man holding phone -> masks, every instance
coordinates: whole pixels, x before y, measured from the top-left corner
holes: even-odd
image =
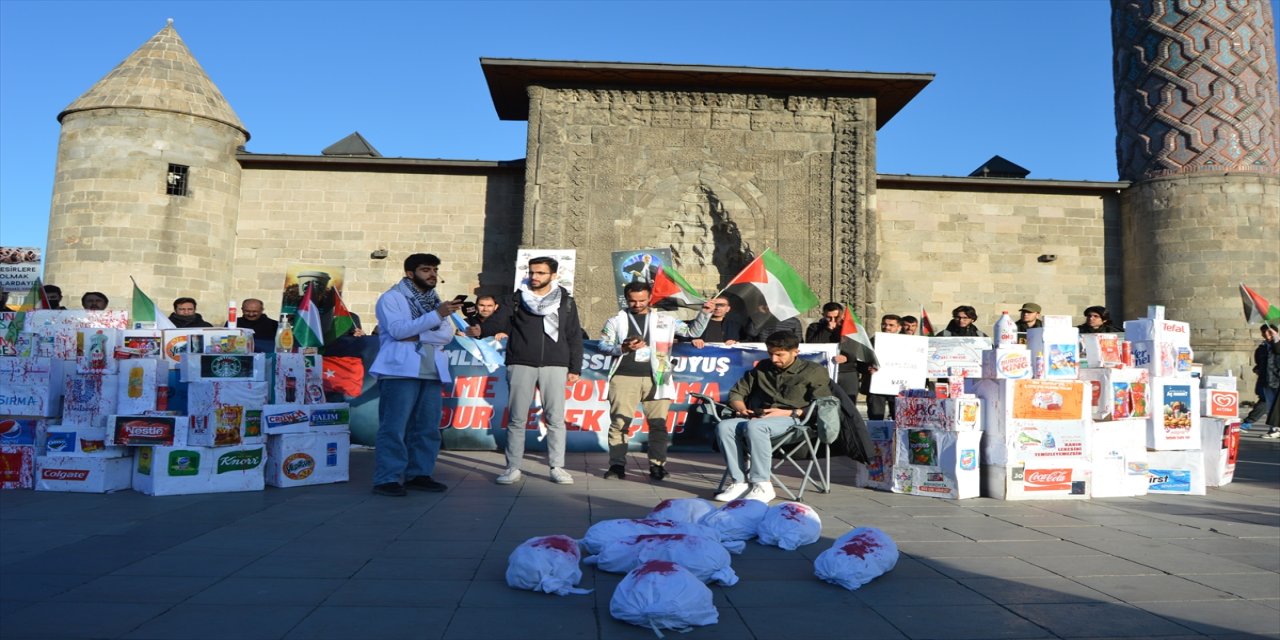
[[[369,372],[378,379],[380,395],[378,432],[376,436],[374,483],[373,492],[380,495],[401,497],[407,495],[406,488],[436,492],[445,491],[447,486],[433,479],[432,475],[440,449],[441,387],[450,381],[448,365],[443,349],[453,338],[453,325],[446,319],[459,308],[462,296],[450,302],[441,301],[436,291],[440,261],[436,255],[416,253],[405,258],[403,279],[379,297],[376,307],[380,348]]]
[[[707,324],[712,308],[708,302],[694,319],[686,323],[669,314],[650,308],[651,284],[633,281],[624,286],[626,308],[604,324],[600,346],[602,350],[614,356],[610,373],[607,394],[610,405],[611,422],[608,437],[610,461],[604,477],[624,479],[628,434],[637,405],[642,407],[649,434],[648,460],[650,478],[661,481],[668,475],[665,466],[669,437],[666,420],[670,405],[676,394],[670,359],[671,346],[676,336],[689,337],[700,335]]]

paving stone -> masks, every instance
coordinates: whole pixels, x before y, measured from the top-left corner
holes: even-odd
[[[121,545],[118,540],[108,536],[93,536],[53,549],[49,550],[4,566],[4,571],[22,574],[38,573],[53,574],[95,574],[108,573],[143,559],[150,555],[149,551],[141,549],[133,549],[126,545]]]
[[[1108,555],[1095,555],[1091,556],[1046,556],[1026,558],[1027,562],[1044,568],[1055,574],[1067,577],[1090,576],[1160,575],[1163,573],[1151,567]]]
[[[286,640],[350,640],[354,638],[376,638],[380,640],[435,640],[442,637],[455,611],[452,607],[446,608],[377,606],[360,607],[350,606],[323,606],[314,610],[285,636]]]
[[[948,579],[899,579],[892,571],[853,591],[857,600],[878,610],[883,606],[891,605],[932,606],[967,605],[987,605],[993,603],[988,598],[954,580]],[[737,589],[744,586],[740,584],[733,588]]]
[[[70,590],[95,579],[98,574],[47,574],[38,572],[32,573],[20,573],[4,568],[0,573],[0,601],[39,601]]]
[[[316,605],[323,601],[335,590],[344,584],[345,580],[309,578],[251,578],[229,577],[194,595],[187,601],[191,604],[230,605],[258,604],[265,605]]]
[[[1220,554],[1220,558],[1235,565],[1252,567],[1263,570],[1274,572],[1280,572],[1280,550],[1270,553],[1248,554]]]
[[[872,609],[862,605],[847,604],[839,606],[808,606],[798,609],[794,607],[757,607],[743,608],[738,611],[756,638],[790,638],[810,640],[847,640],[852,637],[861,638],[872,638],[886,640],[906,637]]]
[[[350,578],[370,561],[365,554],[356,557],[323,555],[295,555],[289,547],[285,547],[285,552],[279,552],[267,555],[236,571],[233,575],[240,578],[263,577],[292,578]]]
[[[78,602],[46,601],[31,604],[5,616],[3,634],[5,638],[37,639],[42,638],[86,638],[119,637],[149,620],[163,613],[170,605],[158,603],[138,603],[82,601]]]
[[[1027,559],[1054,556],[1104,555],[1097,551],[1070,541],[1054,540],[1044,541],[1001,541],[977,542],[984,550],[981,555],[988,555],[986,549],[997,550],[1009,556]]]
[[[419,579],[425,576],[441,580],[469,580],[475,577],[482,560],[477,558],[442,558],[423,557],[419,558],[373,558],[359,571],[353,577],[357,579]]]
[[[471,581],[462,580],[408,579],[400,580],[378,579],[347,580],[329,595],[323,602],[324,607],[372,606],[407,607],[443,607],[451,609],[458,606]]]
[[[461,608],[456,611],[448,627],[442,637],[447,640],[528,640],[531,629],[546,638],[593,640],[597,637],[597,616],[594,610],[586,608],[562,607],[530,608],[514,612],[509,608]]]
[[[875,607],[876,611],[898,630],[911,638],[936,638],[984,640],[1002,638],[1033,638],[1052,637],[1041,628],[1003,607],[991,604],[958,606],[932,604],[928,607],[891,605]],[[928,599],[928,593],[919,595],[923,599]]]
[[[969,539],[976,541],[1048,541],[1060,539],[1053,535],[1025,527],[989,520],[956,519],[948,521],[939,525],[946,529],[957,533]]]
[[[980,577],[1007,578],[1032,577],[1052,577],[1053,574],[1045,569],[1016,558],[1006,557],[970,557],[965,558],[924,559],[923,562],[945,575],[954,579]]]
[[[246,604],[234,606],[184,603],[173,607],[143,624],[122,637],[131,640],[172,640],[177,637],[186,640],[223,640],[230,638],[249,640],[274,640],[283,637],[313,610],[313,606],[301,606]]]
[[[926,541],[907,541],[897,541],[900,551],[918,557],[943,558],[983,556],[991,557],[1008,555],[997,545],[986,545],[973,541],[944,541],[940,542]]]
[[[1072,578],[1080,583],[1128,603],[1235,599],[1232,595],[1191,581],[1174,575],[1145,575],[1143,576],[1089,576]]]
[[[512,588],[505,581],[483,580],[473,580],[460,601],[460,607],[494,608],[499,607],[511,607],[515,610],[522,610],[527,607],[581,607],[594,608],[597,600],[590,594],[573,594],[559,595]],[[585,579],[576,586],[591,589],[594,581]]]
[[[1066,578],[1056,577],[1022,577],[1018,578],[959,578],[960,583],[999,604],[1037,604],[1099,602],[1115,602],[1114,598]]]
[[[221,577],[229,575],[257,559],[261,555],[198,553],[169,552],[162,554],[158,554],[123,567],[113,572],[115,575],[132,576],[206,576]]]
[[[1170,602],[1146,602],[1135,605],[1145,610],[1201,633],[1217,637],[1223,634],[1237,633],[1242,634],[1280,634],[1280,617],[1276,616],[1274,610],[1257,603],[1246,600],[1230,600],[1224,601]]]
[[[1007,609],[1062,638],[1080,638],[1106,636],[1121,638],[1141,637],[1164,638],[1170,636],[1187,635],[1192,631],[1187,627],[1170,621],[1129,604],[1118,602],[1095,603],[1027,604],[1010,604]]]
[[[853,593],[843,588],[820,581],[810,575],[807,579],[762,581],[742,581],[732,587],[725,590],[725,595],[734,607],[743,608],[766,606],[781,606],[838,605],[858,602]],[[922,584],[922,581],[912,581],[911,584]]]
[[[221,578],[210,576],[139,576],[105,575],[51,598],[50,600],[68,602],[166,603],[177,604],[206,589]]]
[[[1273,572],[1262,572],[1247,574],[1201,574],[1183,575],[1186,579],[1242,598],[1251,599],[1271,599],[1280,598],[1280,577]]]

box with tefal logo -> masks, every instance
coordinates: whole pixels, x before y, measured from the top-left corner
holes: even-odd
[[[38,456],[36,463],[36,491],[47,491],[93,493],[107,493],[131,488],[132,457],[111,458],[84,456]]]

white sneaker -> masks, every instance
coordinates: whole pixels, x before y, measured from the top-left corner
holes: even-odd
[[[502,485],[511,485],[518,481],[522,478],[522,472],[518,469],[508,469],[501,475],[496,478],[496,483]]]
[[[751,485],[744,483],[732,483],[723,491],[715,496],[714,500],[720,502],[728,502],[737,499],[741,497],[750,490]]]
[[[1280,439],[1280,431],[1271,431],[1267,433],[1260,436],[1260,438],[1265,439]]]
[[[762,501],[766,504],[776,498],[776,494],[771,482],[764,482],[762,483],[754,483],[742,498],[745,499]]]
[[[557,484],[573,484],[574,480],[572,476],[562,468],[552,468],[550,472],[550,479]]]

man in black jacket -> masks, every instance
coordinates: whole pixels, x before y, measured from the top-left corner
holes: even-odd
[[[859,374],[856,356],[847,346],[841,335],[844,317],[844,308],[840,303],[830,302],[822,307],[822,319],[810,324],[806,330],[805,343],[835,343],[840,345],[840,352],[833,358],[838,366],[838,384],[855,403],[859,390]]]
[[[173,301],[174,313],[168,317],[177,329],[197,328],[209,328],[213,326],[197,312],[197,302],[191,297],[180,297]]]
[[[564,420],[565,385],[577,383],[581,371],[583,350],[583,334],[575,301],[567,290],[555,283],[558,261],[546,256],[532,258],[528,264],[528,286],[518,290],[501,302],[496,312],[485,324],[492,324],[494,332],[508,334],[506,364],[509,392],[506,456],[507,470],[496,479],[497,484],[509,485],[521,480],[527,416],[536,389],[541,391],[551,480],[559,484],[572,484],[574,478],[564,469],[566,432]]]

